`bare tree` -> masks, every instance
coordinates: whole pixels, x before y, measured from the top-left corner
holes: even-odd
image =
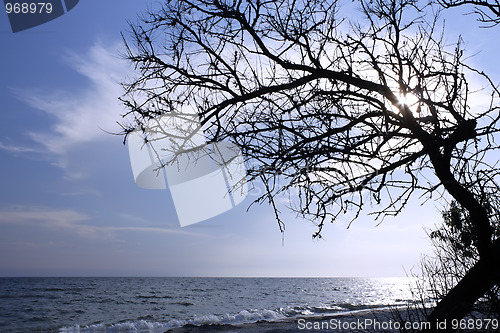
[[[429,289],[433,291],[435,299],[442,299],[450,289],[459,282],[476,263],[478,256],[477,250],[474,246],[474,241],[473,222],[470,218],[468,212],[456,203],[452,201],[447,209],[443,213],[443,217],[444,223],[429,234],[434,246],[434,255],[424,258],[422,262],[423,270],[428,281],[433,286]],[[474,310],[481,315],[482,318],[500,318],[500,285],[497,285],[486,293]],[[500,236],[500,215],[498,211],[498,205],[487,207],[493,217],[491,220],[495,239]]]
[[[496,0],[482,0],[478,1],[472,0],[438,0],[439,4],[446,8],[465,6],[469,5],[473,7],[473,13],[478,15],[478,21],[486,24],[486,27],[497,26],[500,22],[500,1]]]
[[[268,191],[256,201],[268,201],[274,208],[280,229],[285,227],[274,201],[277,195],[298,190],[298,196],[291,201],[290,208],[317,224],[319,237],[324,224],[349,211],[354,211],[355,218],[368,205],[374,203],[383,207],[375,212],[377,217],[398,214],[416,193],[432,198],[451,197],[468,212],[472,225],[473,241],[479,255],[475,264],[459,283],[441,300],[431,315],[431,321],[461,318],[468,312],[474,302],[500,281],[500,241],[493,236],[491,212],[485,207],[498,195],[496,180],[498,169],[490,156],[498,150],[494,137],[497,131],[499,91],[484,72],[467,66],[461,39],[454,45],[446,45],[433,8],[411,0],[360,1],[360,11],[351,10],[348,3],[340,7],[335,0],[170,0],[143,16],[140,23],[131,25],[131,37],[125,40],[128,51],[127,57],[141,74],[127,85],[123,100],[129,111],[124,128],[129,133],[153,117],[189,106],[197,110],[206,135],[213,141],[230,140],[242,148],[249,171],[248,180],[262,180]],[[486,95],[490,103],[472,108],[473,93],[468,83],[472,76],[483,81],[482,99]]]

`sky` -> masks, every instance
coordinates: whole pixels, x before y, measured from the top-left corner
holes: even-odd
[[[424,205],[416,198],[403,213],[380,224],[370,216],[363,215],[348,228],[349,214],[333,224],[326,225],[322,240],[312,240],[315,226],[282,209],[287,231],[282,235],[269,205],[248,207],[261,189],[258,184],[238,206],[211,219],[185,227],[180,227],[170,192],[166,190],[145,190],[135,185],[128,152],[121,136],[110,134],[121,131],[117,124],[125,110],[118,99],[123,93],[119,84],[134,74],[128,64],[121,57],[123,46],[120,33],[127,34],[128,21],[147,8],[149,1],[85,0],[63,16],[40,26],[12,34],[6,13],[0,13],[0,242],[0,276],[325,276],[404,276],[415,270],[423,253],[432,252],[425,230],[440,222],[439,203],[428,202]],[[472,16],[463,16],[464,10],[453,10],[446,14],[450,41],[462,33],[475,63],[496,78],[500,76],[493,38],[498,29],[481,30]]]

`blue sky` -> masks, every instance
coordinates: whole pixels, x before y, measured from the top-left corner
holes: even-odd
[[[440,220],[439,207],[431,202],[422,207],[417,200],[402,214],[379,225],[370,217],[364,215],[347,230],[348,215],[325,229],[323,241],[311,240],[314,226],[286,212],[283,217],[287,225],[283,242],[271,208],[266,206],[254,206],[247,211],[256,190],[238,207],[211,219],[188,227],[180,228],[169,191],[145,190],[135,186],[127,149],[122,142],[123,138],[105,133],[120,131],[117,123],[124,110],[118,99],[122,92],[119,83],[132,73],[126,62],[120,59],[122,48],[120,32],[127,30],[127,20],[131,20],[148,5],[146,1],[84,0],[68,13],[48,23],[16,34],[11,33],[6,13],[0,13],[0,99],[0,172],[0,276],[403,276],[417,264],[421,254],[431,250],[423,226],[431,227]],[[498,79],[499,74],[492,38],[499,29],[479,30],[473,16],[462,16],[463,9],[447,13],[450,41],[463,33],[471,54],[481,51],[473,60]]]

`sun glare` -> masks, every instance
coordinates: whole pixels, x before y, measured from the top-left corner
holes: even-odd
[[[411,110],[418,104],[419,100],[416,96],[410,93],[402,93],[398,95],[397,94],[397,99],[398,105],[392,105],[393,109],[395,112],[399,112],[401,106],[406,106]]]
[[[401,105],[405,105],[409,107],[413,106],[419,102],[419,99],[414,95],[410,93],[405,93],[407,94],[401,94],[398,96],[398,100]]]

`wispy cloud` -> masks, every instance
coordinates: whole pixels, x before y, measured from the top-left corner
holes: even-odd
[[[152,226],[98,226],[83,223],[91,220],[91,216],[86,215],[70,209],[54,209],[46,207],[36,207],[21,206],[0,210],[0,225],[13,225],[25,227],[35,227],[61,231],[67,232],[78,235],[82,237],[97,240],[116,240],[116,232],[124,232],[129,231],[138,232],[153,233],[172,234],[194,236],[204,236],[200,234],[175,228]]]
[[[63,230],[68,230],[83,236],[88,236],[95,233],[94,227],[78,224],[81,222],[89,219],[89,217],[85,215],[69,209],[63,210],[56,210],[43,207],[17,207],[12,209],[0,211],[0,224],[11,224],[19,226],[40,227]]]
[[[100,44],[93,45],[86,54],[68,53],[64,59],[75,71],[87,78],[90,82],[87,88],[79,91],[67,91],[58,87],[52,87],[47,91],[41,90],[17,89],[13,91],[31,106],[55,117],[55,122],[51,129],[46,131],[34,131],[30,133],[31,138],[45,148],[48,152],[63,156],[69,152],[75,145],[83,143],[117,138],[106,132],[115,132],[119,130],[117,123],[124,110],[118,99],[122,93],[121,83],[131,72],[126,62],[118,57],[120,45],[117,43],[106,47]],[[0,148],[5,150],[31,152],[31,148],[1,146]]]
[[[43,152],[39,149],[28,147],[17,145],[13,145],[7,144],[0,142],[0,150],[4,150],[9,152],[12,153],[40,153]]]

